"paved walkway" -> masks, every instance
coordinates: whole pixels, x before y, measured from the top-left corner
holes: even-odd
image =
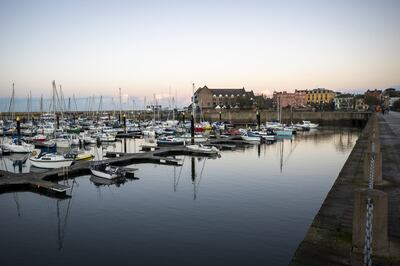
[[[382,115],[381,118],[386,121],[388,125],[397,136],[400,137],[400,112],[393,112],[393,111],[388,114]]]
[[[305,237],[298,247],[290,264],[295,265],[362,265],[362,256],[352,253],[352,240],[354,189],[368,187],[363,174],[363,158],[368,144],[366,128],[364,129],[356,144],[333,186],[329,192]],[[382,158],[382,173],[385,184],[374,188],[385,191],[388,195],[389,204],[388,233],[391,249],[391,257],[373,257],[373,265],[400,265],[400,169],[400,113],[391,112],[387,115],[378,115],[380,134]]]

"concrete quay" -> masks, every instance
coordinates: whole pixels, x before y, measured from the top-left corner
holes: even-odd
[[[377,115],[376,125],[377,153],[382,158],[380,167],[382,180],[375,180],[374,189],[368,189],[368,182],[365,169],[365,160],[371,152],[371,126],[374,122],[372,116],[369,120],[335,182],[314,219],[304,239],[299,245],[289,265],[364,265],[365,260],[364,255],[365,223],[366,219],[365,204],[367,198],[372,198],[375,206],[373,210],[372,265],[400,265],[400,113],[392,112],[387,115]]]

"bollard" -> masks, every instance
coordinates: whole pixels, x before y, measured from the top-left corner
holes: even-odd
[[[374,189],[357,189],[355,191],[353,217],[353,226],[352,241],[353,251],[359,253],[363,253],[364,251],[366,227],[366,223],[367,203],[369,197],[372,200],[373,204],[372,233],[372,255],[383,255],[387,253],[389,248],[388,239],[388,197],[386,192]]]
[[[374,169],[373,176],[374,184],[381,184],[383,180],[382,173],[382,153],[380,152],[376,152],[374,153],[370,151],[366,151],[364,155],[364,163],[363,170],[364,180],[368,182],[370,177],[371,163],[371,158],[374,154]]]

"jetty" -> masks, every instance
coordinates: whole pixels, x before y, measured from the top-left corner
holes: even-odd
[[[372,115],[328,194],[305,236],[303,240],[298,247],[290,263],[291,266],[307,265],[400,265],[400,113],[392,112],[387,115]]]
[[[66,196],[66,193],[71,187],[55,182],[83,175],[91,174],[90,169],[91,161],[77,161],[69,167],[57,169],[51,169],[39,173],[35,172],[25,173],[12,173],[5,171],[0,171],[0,193],[22,190],[30,191],[62,197]],[[170,165],[179,165],[179,160],[175,159],[174,156],[182,155],[195,156],[212,156],[209,154],[191,150],[184,146],[175,146],[173,147],[161,147],[155,150],[147,152],[139,153],[109,152],[105,153],[107,158],[100,163],[120,166],[123,165],[147,163]],[[228,145],[225,143],[235,143],[235,145],[247,145],[249,143],[232,140],[224,140],[219,145]],[[215,139],[214,143],[219,143]]]

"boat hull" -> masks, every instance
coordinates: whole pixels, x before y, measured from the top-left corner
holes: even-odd
[[[93,169],[91,169],[92,176],[93,175],[97,177],[100,177],[105,179],[109,179],[109,180],[117,178],[119,176],[116,174],[111,174],[100,171]]]
[[[60,161],[56,160],[52,161],[45,161],[38,159],[30,158],[30,163],[34,166],[38,168],[49,169],[54,169],[59,168],[72,166],[73,160],[64,160]]]

